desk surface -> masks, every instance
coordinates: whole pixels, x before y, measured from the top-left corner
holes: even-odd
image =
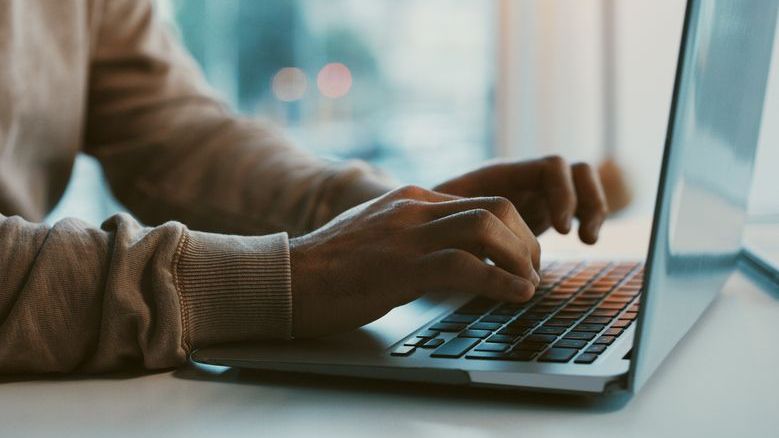
[[[779,436],[779,344],[775,335],[779,330],[779,288],[743,270],[731,277],[722,294],[636,397],[589,398],[287,374],[250,372],[214,367],[190,367],[174,372],[147,375],[47,380],[10,381],[0,384],[0,436],[189,436],[323,436],[367,433],[373,436],[535,436],[539,437],[730,436]],[[640,255],[644,248],[630,250],[623,242],[644,238],[645,230],[634,222],[615,225],[604,234],[604,245],[588,254],[604,256],[614,253]],[[579,249],[571,240],[553,237],[546,240],[545,247],[570,256]]]

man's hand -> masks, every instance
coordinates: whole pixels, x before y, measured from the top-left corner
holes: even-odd
[[[600,228],[607,214],[607,202],[600,180],[595,171],[588,164],[580,163],[569,166],[563,158],[552,156],[543,159],[522,162],[493,164],[448,181],[436,187],[435,191],[464,197],[487,196],[499,196],[507,198],[512,202],[535,235],[539,235],[552,226],[560,233],[567,234],[571,229],[573,216],[579,219],[579,236],[583,242],[591,244],[597,241]]]
[[[319,336],[355,328],[379,318],[395,307],[406,303],[429,291],[439,290],[476,293],[501,301],[524,302],[531,298],[539,281],[540,248],[533,233],[509,200],[499,197],[460,198],[411,186],[399,189],[346,211],[318,230],[290,241],[292,276],[294,337]],[[485,263],[486,258],[492,260],[495,266]]]

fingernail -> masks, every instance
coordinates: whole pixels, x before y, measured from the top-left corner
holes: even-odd
[[[599,236],[600,227],[596,222],[595,224],[591,224],[588,228],[589,231],[594,240],[597,240]]]
[[[560,218],[560,222],[564,224],[564,230],[562,230],[566,233],[569,232],[572,226],[572,218],[571,216],[567,214],[563,214]]]
[[[520,297],[519,298],[520,300],[525,301],[529,299],[532,295],[534,291],[534,287],[527,281],[520,280],[516,280],[515,283],[516,289],[519,293]]]
[[[534,286],[538,286],[540,284],[541,280],[541,279],[538,273],[534,270],[533,272],[532,270],[532,278]]]

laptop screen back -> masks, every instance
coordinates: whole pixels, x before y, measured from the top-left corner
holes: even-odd
[[[630,390],[638,391],[711,302],[734,269],[738,260],[769,69],[777,14],[777,0],[688,0],[666,142],[646,274],[646,289],[643,295],[630,372]]]

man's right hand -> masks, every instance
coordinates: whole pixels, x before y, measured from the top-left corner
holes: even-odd
[[[293,306],[293,333],[295,337],[316,337],[356,328],[379,318],[395,307],[409,302],[430,291],[470,292],[507,302],[524,302],[531,298],[539,281],[540,247],[535,237],[510,201],[500,197],[461,198],[410,186],[401,188],[345,212],[314,232],[290,241]],[[493,260],[495,266],[485,263],[485,259]]]

